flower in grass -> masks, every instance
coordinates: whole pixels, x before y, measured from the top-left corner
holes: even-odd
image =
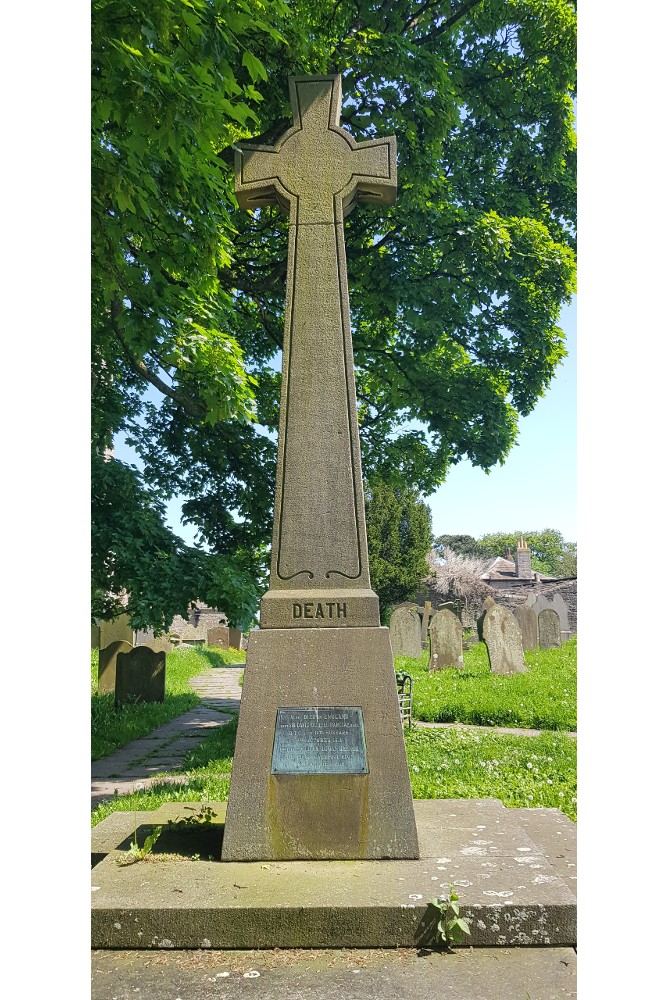
[[[533,796],[534,795],[530,794],[526,797],[531,801],[533,800]]]
[[[418,766],[414,765],[412,769],[413,769],[413,772],[419,772],[420,768]]]
[[[527,766],[528,769],[532,769],[533,767],[532,763],[530,762],[528,762],[526,766]]]

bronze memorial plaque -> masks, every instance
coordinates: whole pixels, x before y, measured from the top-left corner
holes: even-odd
[[[368,774],[362,712],[360,707],[329,707],[294,707],[278,708],[277,712],[271,774]]]

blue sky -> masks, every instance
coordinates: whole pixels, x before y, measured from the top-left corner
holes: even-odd
[[[574,301],[561,311],[560,324],[565,334],[568,354],[545,394],[531,414],[519,420],[519,436],[504,465],[494,467],[488,475],[468,461],[462,462],[451,470],[447,481],[426,500],[431,509],[434,534],[469,534],[474,537],[500,531],[538,531],[548,527],[560,530],[567,541],[576,541],[576,305]]]

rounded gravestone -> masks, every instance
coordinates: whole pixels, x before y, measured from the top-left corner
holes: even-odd
[[[507,674],[526,672],[527,666],[524,660],[521,630],[519,624],[513,614],[506,607],[495,605],[487,610],[483,619],[483,639],[486,645],[492,673]]]
[[[515,608],[513,612],[514,616],[519,624],[521,630],[523,647],[524,651],[538,649],[538,620],[537,615],[533,609],[524,604]]]
[[[99,651],[98,682],[98,694],[115,693],[117,661],[117,654],[130,652],[133,648],[131,643],[125,640],[117,640],[109,644]]]
[[[447,667],[455,667],[460,668],[464,667],[462,646],[463,634],[463,629],[460,621],[454,613],[447,609],[440,609],[432,618],[429,629],[430,649],[429,670],[434,671]]]
[[[136,649],[140,646],[148,648],[155,652],[171,652],[172,648],[172,645],[167,636],[163,635],[162,636],[149,638],[141,643],[137,643]]]
[[[112,620],[102,620],[99,624],[100,629],[99,640],[100,648],[104,648],[117,641],[127,641],[132,645],[134,642],[134,631],[131,626],[129,616],[124,613]]]
[[[417,659],[422,656],[421,635],[421,626],[418,614],[410,608],[398,606],[393,612],[390,621],[390,641],[394,657],[403,656]]]
[[[552,608],[545,608],[538,613],[538,623],[539,643],[540,649],[546,649],[557,648],[561,646],[561,622],[557,611]]]
[[[145,644],[134,648],[127,652],[119,652],[117,656],[115,698],[116,705],[131,704],[142,702],[164,702],[166,671],[166,655],[165,651],[155,652]]]
[[[228,649],[230,645],[230,631],[228,626],[218,625],[208,629],[207,633],[206,642],[207,646],[216,646],[224,649]]]

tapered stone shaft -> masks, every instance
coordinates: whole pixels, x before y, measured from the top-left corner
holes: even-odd
[[[281,407],[270,589],[261,602],[261,627],[378,626],[378,601],[370,586],[348,296],[343,219],[359,200],[393,203],[396,193],[396,149],[394,136],[358,143],[338,126],[341,97],[340,76],[290,78],[294,124],[273,147],[243,144],[236,155],[236,192],[241,207],[252,208],[276,202],[289,212],[290,220]]]

